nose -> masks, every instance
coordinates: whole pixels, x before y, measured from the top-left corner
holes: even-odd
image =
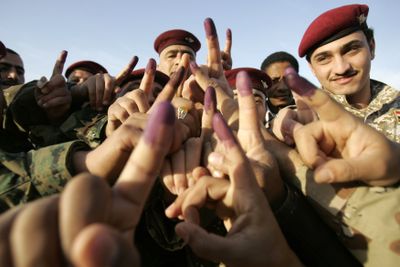
[[[180,52],[179,51],[176,55],[174,64],[177,65],[179,65],[180,62],[183,54]]]
[[[6,79],[18,80],[18,78],[19,76],[15,67],[11,67],[8,72],[6,76],[8,78]]]
[[[341,75],[345,73],[349,70],[351,69],[351,65],[348,60],[347,61],[345,57],[338,55],[335,59],[334,71],[336,75]]]

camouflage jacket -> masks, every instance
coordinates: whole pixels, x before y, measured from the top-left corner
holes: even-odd
[[[356,116],[362,118],[364,122],[381,132],[390,139],[400,144],[400,91],[393,88],[378,81],[371,80],[371,88],[372,100],[366,108],[362,109],[357,109],[351,106],[347,101],[345,95],[336,95],[331,93],[326,90],[336,101],[342,104],[345,108],[347,110]]]
[[[27,152],[11,153],[0,150],[0,213],[10,208],[33,200],[45,196],[60,192],[65,185],[74,173],[72,162],[72,156],[74,151],[79,150],[86,150],[87,146],[82,141],[74,141],[66,143],[54,145],[37,150],[32,150]]]
[[[304,165],[297,169],[296,177],[290,178],[293,185],[300,189],[314,207],[324,221],[336,232],[336,235],[349,250],[363,265],[368,267],[393,266],[398,266],[400,258],[400,183],[389,187],[372,187],[358,183],[328,184],[317,184],[313,178],[314,172]]]

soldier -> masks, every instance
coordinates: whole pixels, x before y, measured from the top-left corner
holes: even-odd
[[[349,111],[361,118],[370,125],[385,134],[390,139],[400,143],[400,128],[399,124],[400,102],[400,92],[393,88],[383,83],[370,78],[371,61],[375,58],[375,41],[373,31],[367,24],[367,18],[369,9],[367,5],[354,4],[339,7],[328,11],[322,14],[313,21],[305,32],[298,48],[299,56],[306,58],[312,71],[321,84],[323,89],[328,92]]]
[[[269,122],[275,117],[279,110],[285,107],[290,106],[295,107],[295,102],[291,90],[287,86],[283,79],[285,68],[292,66],[298,73],[299,69],[298,61],[292,55],[288,53],[283,51],[279,51],[271,54],[263,61],[260,68],[271,78],[272,83],[271,87],[267,91],[267,112],[266,117],[267,127],[269,127]]]
[[[271,85],[271,80],[269,76],[265,73],[257,69],[253,68],[238,68],[227,71],[225,71],[225,75],[228,82],[233,91],[236,99],[237,98],[236,79],[236,75],[241,71],[246,71],[251,79],[252,85],[253,94],[257,105],[258,118],[259,118],[262,124],[265,124],[265,116],[267,111],[266,104],[266,99],[267,93],[272,84]]]
[[[11,49],[6,48],[6,53],[4,57],[0,59],[0,89],[2,90],[11,86],[23,84],[25,80],[24,74],[25,72],[24,65],[22,59],[18,53]]]
[[[72,64],[66,69],[65,74],[66,79],[67,77],[67,82],[71,83],[72,84],[80,84],[87,80],[89,77],[98,73],[108,73],[108,72],[103,66],[98,63],[91,61],[85,60],[87,61],[79,61]]]
[[[162,72],[169,76],[171,76],[177,69],[181,61],[181,57],[185,54],[189,55],[190,61],[194,61],[196,58],[196,52],[201,48],[201,44],[197,37],[191,33],[187,31],[179,29],[174,29],[165,32],[159,35],[156,39],[154,43],[154,47],[155,51],[159,54],[159,61],[157,69]]]

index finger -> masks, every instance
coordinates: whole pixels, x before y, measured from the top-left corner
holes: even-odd
[[[136,56],[134,56],[130,61],[126,67],[117,75],[116,74],[115,81],[115,85],[118,86],[127,78],[134,68],[138,62],[138,57]]]
[[[207,18],[204,22],[204,26],[206,34],[207,39],[206,37],[208,52],[208,59],[207,61],[209,69],[209,73],[210,77],[218,77],[223,71],[222,65],[221,62],[221,54],[218,37],[215,25],[212,19],[211,18]]]
[[[64,67],[65,63],[68,53],[66,50],[63,50],[59,55],[55,63],[52,74],[52,77],[59,74],[59,75],[63,75],[62,74]]]
[[[155,100],[152,106],[148,112],[149,113],[151,113],[156,105],[159,103],[166,101],[171,101],[175,95],[175,93],[179,85],[182,81],[184,78],[185,71],[183,67],[180,67],[171,77],[163,89],[159,94]]]
[[[118,198],[113,203],[113,218],[117,219],[123,228],[132,226],[132,223],[136,223],[139,218],[144,205],[163,163],[164,158],[171,146],[173,132],[173,128],[175,121],[175,110],[169,102],[163,102],[157,105],[150,117],[145,130],[138,144],[128,160],[126,165],[113,189]]]
[[[285,82],[291,90],[295,91],[302,100],[313,110],[318,114],[319,119],[327,121],[333,121],[341,117],[342,113],[347,113],[342,106],[331,98],[324,92],[318,88],[306,79],[298,75],[298,74],[294,69],[290,67],[285,70],[285,77],[284,75]]]
[[[223,51],[228,54],[230,55],[231,54],[232,40],[232,34],[231,29],[228,28],[226,32],[226,37],[225,46]]]
[[[146,67],[144,75],[140,83],[140,84],[139,88],[144,91],[144,93],[148,96],[150,96],[152,93],[155,76],[156,68],[156,61],[152,58],[150,58]]]
[[[239,130],[246,130],[255,132],[261,136],[258,114],[255,101],[253,94],[251,81],[248,75],[245,71],[241,71],[237,74],[236,81],[236,85],[238,92],[239,117]]]

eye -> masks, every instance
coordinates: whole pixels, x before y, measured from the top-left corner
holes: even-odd
[[[319,64],[323,65],[329,63],[331,58],[329,55],[321,54],[323,55],[319,55],[314,58],[315,62],[317,62]]]

